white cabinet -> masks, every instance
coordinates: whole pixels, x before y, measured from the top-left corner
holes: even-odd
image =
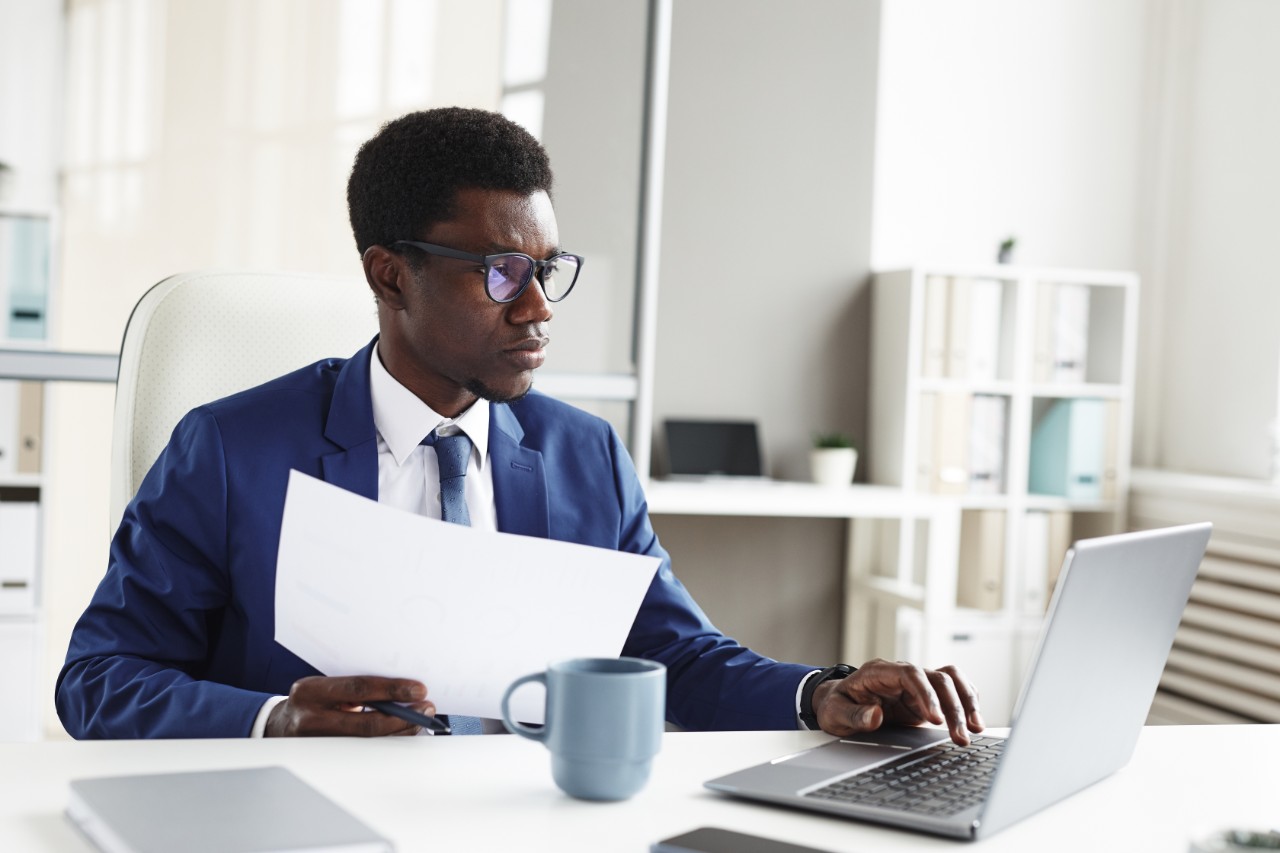
[[[44,399],[42,382],[0,378],[0,681],[6,698],[0,705],[0,740],[38,740],[43,693],[37,679],[44,650],[39,638],[43,623],[40,595],[41,565],[41,443]]]
[[[4,701],[0,703],[0,741],[35,741],[41,739],[41,723],[42,695],[39,663],[43,654],[42,624],[38,617],[0,616],[0,684],[4,685]]]
[[[873,277],[870,412],[867,454],[871,482],[951,502],[960,516],[954,575],[922,571],[920,531],[903,524],[859,531],[866,544],[849,563],[850,600],[867,622],[851,639],[849,654],[919,660],[926,665],[959,662],[976,675],[990,724],[1006,722],[1062,558],[1072,539],[1120,530],[1129,470],[1138,280],[1132,273],[998,267],[984,268],[925,267],[878,273]]]

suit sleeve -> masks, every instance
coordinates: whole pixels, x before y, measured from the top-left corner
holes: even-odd
[[[67,657],[55,687],[55,705],[65,728],[75,738],[246,737],[258,711],[270,695],[205,680],[211,646],[229,604],[226,470],[221,439],[213,415],[198,409],[180,421],[169,442],[129,506],[112,543],[107,571],[71,636]]]
[[[661,561],[624,646],[623,654],[660,661],[668,668],[668,720],[686,730],[792,730],[798,728],[796,696],[799,683],[814,667],[780,662],[753,652],[717,630],[673,573],[669,556],[660,544],[648,518],[647,504],[630,458],[617,436],[612,434],[615,482],[622,510],[621,550],[655,556]]]

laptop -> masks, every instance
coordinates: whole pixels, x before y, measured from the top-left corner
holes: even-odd
[[[1211,531],[1209,522],[1077,541],[1068,552],[1006,737],[975,736],[969,748],[953,745],[944,729],[898,727],[838,740],[705,782],[707,787],[725,794],[972,841],[986,837],[1110,775],[1129,761],[1145,721]]]
[[[664,420],[664,429],[668,466],[668,478],[679,480],[738,479],[746,480],[763,479],[757,424],[752,421],[689,420]]]

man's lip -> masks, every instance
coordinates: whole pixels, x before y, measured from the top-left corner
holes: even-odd
[[[531,338],[525,339],[508,348],[508,351],[519,351],[534,352],[539,351],[546,347],[549,342],[549,338],[543,337],[541,338]]]

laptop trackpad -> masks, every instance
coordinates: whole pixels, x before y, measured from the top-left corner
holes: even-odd
[[[792,796],[797,792],[855,772],[865,767],[890,761],[915,749],[946,740],[949,736],[944,729],[896,727],[829,743],[764,764],[751,767],[707,782],[707,787],[735,794],[748,792],[768,796]]]
[[[948,740],[949,735],[944,728],[891,727],[862,735],[851,736],[829,744],[794,755],[781,762],[793,767],[805,767],[837,772],[851,772],[867,765],[884,762],[900,756],[911,750]]]

